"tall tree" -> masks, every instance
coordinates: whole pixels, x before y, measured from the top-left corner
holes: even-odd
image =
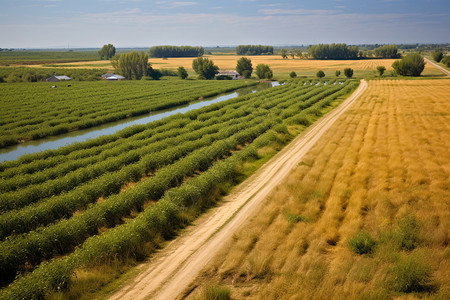
[[[142,51],[139,54],[137,51],[133,51],[133,52],[116,55],[110,60],[116,72],[123,76],[127,79],[140,79],[147,74],[148,68],[148,55]]]
[[[116,52],[116,48],[111,44],[106,44],[108,45],[104,45],[98,52],[100,56],[100,59],[102,60],[106,59],[105,60],[111,59],[114,56]]]
[[[199,75],[199,79],[208,79],[206,80],[214,79],[215,75],[219,72],[219,68],[218,67],[214,65],[213,61],[207,58],[200,57],[196,59],[193,62],[192,66],[195,72]]]
[[[250,59],[243,57],[237,61],[236,70],[240,75],[245,77],[246,78],[250,78],[253,71],[253,69],[252,64]]]
[[[281,49],[280,52],[280,54],[284,60],[285,59],[288,58],[288,53],[286,49]]]

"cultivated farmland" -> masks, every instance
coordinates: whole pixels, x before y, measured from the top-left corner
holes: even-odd
[[[293,80],[282,86],[236,98],[181,115],[177,115],[146,125],[130,127],[112,136],[107,136],[55,150],[22,157],[17,161],[0,164],[2,199],[1,231],[3,240],[0,245],[1,277],[4,285],[12,282],[2,293],[2,298],[16,299],[42,296],[50,290],[63,288],[67,285],[74,270],[80,267],[121,258],[135,258],[161,243],[162,239],[171,237],[176,229],[182,226],[218,198],[224,185],[236,183],[238,167],[244,162],[258,157],[258,150],[273,142],[284,144],[289,140],[288,125],[298,130],[308,125],[323,113],[323,109],[340,97],[347,94],[357,86],[358,82],[349,80],[339,84]],[[18,272],[25,274],[13,281]]]
[[[71,87],[66,83],[60,83],[56,89],[50,89],[50,83],[23,83],[3,84],[0,93],[0,148],[23,141],[40,139],[44,137],[57,135],[80,129],[88,128],[115,121],[189,103],[200,98],[206,98],[247,86],[257,84],[253,81],[179,81],[134,81],[112,82],[78,82],[70,83]]]
[[[264,207],[246,223],[221,250],[214,261],[194,283],[197,287],[189,297],[204,295],[208,289],[229,287],[232,299],[327,299],[331,297],[339,299],[384,299],[401,296],[406,292],[421,298],[426,295],[440,299],[449,299],[450,267],[449,245],[450,239],[450,101],[450,80],[382,80],[370,81],[368,91],[336,123],[311,150],[280,186],[267,198]]]

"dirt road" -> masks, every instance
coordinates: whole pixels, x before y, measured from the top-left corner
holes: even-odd
[[[435,63],[434,63],[428,59],[426,58],[424,58],[425,62],[430,64],[432,65],[443,72],[443,73],[447,75],[447,77],[450,76],[450,71],[439,65]]]
[[[307,152],[322,135],[334,122],[366,89],[368,85],[365,80],[361,80],[361,84],[356,91],[337,108],[318,121],[295,139],[254,174],[233,190],[231,194],[226,197],[221,205],[211,210],[183,232],[183,233],[160,252],[156,254],[150,262],[141,266],[142,270],[140,274],[110,299],[175,299],[181,295],[208,262],[212,259],[216,252],[233,234],[248,217],[258,211],[260,205],[268,193],[280,183],[288,174],[293,167],[299,163]]]

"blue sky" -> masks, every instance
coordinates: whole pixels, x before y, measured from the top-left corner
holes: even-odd
[[[236,0],[209,1],[201,0],[179,1],[162,0],[158,1],[133,0],[0,0],[0,48],[31,48],[100,47],[104,44],[111,43],[118,47],[146,47],[165,44],[176,45],[200,45],[204,46],[250,44],[284,45],[289,44],[310,44],[340,42],[351,44],[376,43],[431,43],[450,42],[450,0],[310,0],[306,1]]]

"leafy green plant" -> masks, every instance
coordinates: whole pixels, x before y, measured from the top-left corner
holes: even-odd
[[[388,280],[388,284],[391,289],[395,291],[404,293],[419,292],[429,289],[431,286],[431,274],[432,276],[431,268],[425,263],[423,258],[416,254],[408,254],[410,255],[401,256],[391,269],[390,272],[390,279]]]
[[[398,222],[398,226],[394,233],[398,245],[401,249],[410,251],[414,249],[418,246],[420,242],[419,233],[420,228],[420,224],[414,216],[409,215],[400,219]]]
[[[371,237],[368,233],[364,231],[361,231],[348,240],[348,244],[351,250],[355,253],[360,255],[364,254],[368,254],[372,253],[377,243],[376,240]]]

